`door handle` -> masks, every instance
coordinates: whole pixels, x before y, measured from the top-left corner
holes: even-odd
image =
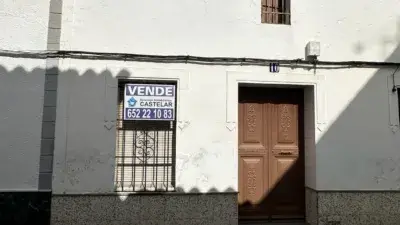
[[[280,154],[278,155],[291,155],[294,153],[290,151],[282,151],[278,153]]]

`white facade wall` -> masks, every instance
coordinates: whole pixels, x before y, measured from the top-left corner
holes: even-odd
[[[268,68],[252,67],[217,67],[185,65],[165,65],[144,63],[102,62],[72,60],[62,65],[72,70],[60,76],[60,81],[56,133],[55,174],[53,184],[53,193],[112,192],[116,133],[114,123],[116,116],[117,77],[128,77],[136,79],[177,79],[181,87],[178,94],[177,171],[177,186],[185,191],[198,189],[202,192],[236,190],[237,186],[237,101],[235,97],[238,82],[246,82],[307,85],[318,87],[315,91],[315,136],[306,136],[306,180],[307,186],[321,190],[389,190],[397,187],[396,162],[399,156],[395,147],[399,145],[398,132],[393,133],[389,125],[390,120],[389,115],[397,116],[397,109],[393,108],[390,115],[388,100],[390,94],[387,79],[394,70],[359,69],[326,71],[322,70],[316,75],[299,70],[284,70],[279,74],[269,74]],[[315,140],[316,147],[311,146]]]
[[[0,167],[0,191],[38,191],[38,185],[42,116],[46,61],[39,59],[31,59],[0,57],[0,155],[1,160]],[[2,30],[0,33],[0,50],[45,50],[47,38],[49,2],[40,0],[27,1],[19,0],[2,0],[0,3],[0,26]]]
[[[53,193],[113,192],[115,143],[116,77],[120,75],[135,78],[153,78],[176,79],[182,85],[178,93],[177,186],[186,191],[196,188],[201,191],[237,189],[237,126],[236,88],[238,82],[301,84],[315,87],[314,105],[315,135],[307,138],[307,146],[316,143],[314,150],[307,152],[306,167],[307,186],[319,190],[390,190],[398,188],[400,164],[398,120],[397,98],[390,93],[391,83],[390,77],[395,68],[373,69],[317,69],[317,71],[282,69],[279,74],[269,74],[267,67],[235,67],[140,63],[129,63],[110,61],[62,60],[59,79],[53,187]],[[77,50],[155,54],[175,54],[204,56],[253,57],[277,59],[303,58],[306,43],[311,40],[321,41],[321,60],[343,61],[350,60],[383,61],[399,62],[400,20],[400,0],[370,1],[292,1],[292,26],[260,24],[260,1],[188,1],[176,0],[167,2],[155,0],[114,2],[110,0],[94,1],[63,0],[61,48],[65,50]],[[0,165],[1,189],[37,189],[37,180],[40,150],[40,136],[45,62],[41,60],[21,60],[1,58],[0,82],[1,102],[0,115],[2,119],[0,146],[8,160]],[[49,3],[41,1],[6,1],[0,2],[0,22],[7,31],[0,34],[0,48],[15,50],[44,50],[46,46]],[[28,73],[20,72],[10,77],[17,67],[23,67]],[[8,98],[14,91],[18,105]],[[16,86],[24,88],[21,93]]]
[[[62,67],[74,76],[60,76],[60,84],[57,115],[56,168],[53,186],[55,192],[111,192],[113,188],[113,175],[115,143],[115,127],[109,130],[105,127],[111,127],[116,117],[116,78],[120,75],[137,79],[148,78],[177,79],[181,87],[178,94],[177,185],[187,192],[194,188],[206,192],[213,188],[218,190],[237,189],[237,82],[248,82],[312,85],[315,96],[305,98],[315,100],[314,106],[315,134],[307,137],[306,178],[307,186],[319,190],[394,190],[399,186],[400,154],[397,149],[400,144],[399,132],[394,132],[391,125],[398,124],[397,99],[390,91],[391,83],[390,76],[396,68],[342,69],[317,69],[317,71],[282,69],[279,74],[269,74],[268,68],[258,67],[234,67],[187,65],[172,65],[145,63],[128,63],[112,61],[93,61],[65,60]],[[63,27],[61,41],[62,49],[110,52],[121,52],[164,55],[173,54],[204,56],[253,57],[280,59],[303,58],[306,43],[311,40],[321,41],[321,60],[343,61],[354,60],[400,62],[399,42],[400,38],[400,0],[380,1],[292,1],[292,26],[260,24],[260,1],[199,1],[189,2],[177,0],[166,2],[154,0],[146,1],[126,1],[117,5],[112,0],[94,1],[79,1],[65,0],[63,8]]]
[[[384,61],[393,51],[399,39],[399,0],[376,1],[370,0],[358,0],[349,2],[345,0],[329,1],[314,0],[300,1],[292,1],[292,26],[260,24],[261,1],[257,0],[237,1],[203,1],[197,0],[189,3],[183,0],[175,0],[167,2],[158,0],[138,1],[124,1],[117,4],[111,0],[92,0],[82,1],[64,0],[63,5],[63,21],[62,40],[64,49],[96,51],[105,52],[125,52],[149,54],[175,54],[208,56],[245,57],[276,58],[283,59],[303,58],[305,44],[311,40],[321,41],[322,53],[320,60],[334,60],[338,61],[351,60]]]

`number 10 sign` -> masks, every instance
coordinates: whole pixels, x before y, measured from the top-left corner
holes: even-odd
[[[169,121],[175,119],[175,98],[176,94],[175,85],[147,84],[126,84],[124,92],[124,120],[165,120]]]

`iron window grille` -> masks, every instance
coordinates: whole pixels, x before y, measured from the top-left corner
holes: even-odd
[[[115,182],[116,192],[164,192],[175,191],[175,176],[176,154],[176,120],[172,121],[124,121],[123,117],[124,87],[127,81],[121,81],[118,86],[118,107],[117,130]],[[134,82],[130,81],[130,83],[145,83],[170,84],[172,83],[148,82]]]
[[[261,13],[262,23],[275,24],[281,24],[290,25],[291,23],[291,11],[290,0],[262,0],[262,6]]]

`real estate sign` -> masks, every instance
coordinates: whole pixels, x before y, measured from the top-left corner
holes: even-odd
[[[126,84],[124,91],[124,120],[175,120],[175,100],[176,92],[175,85],[153,84]]]

